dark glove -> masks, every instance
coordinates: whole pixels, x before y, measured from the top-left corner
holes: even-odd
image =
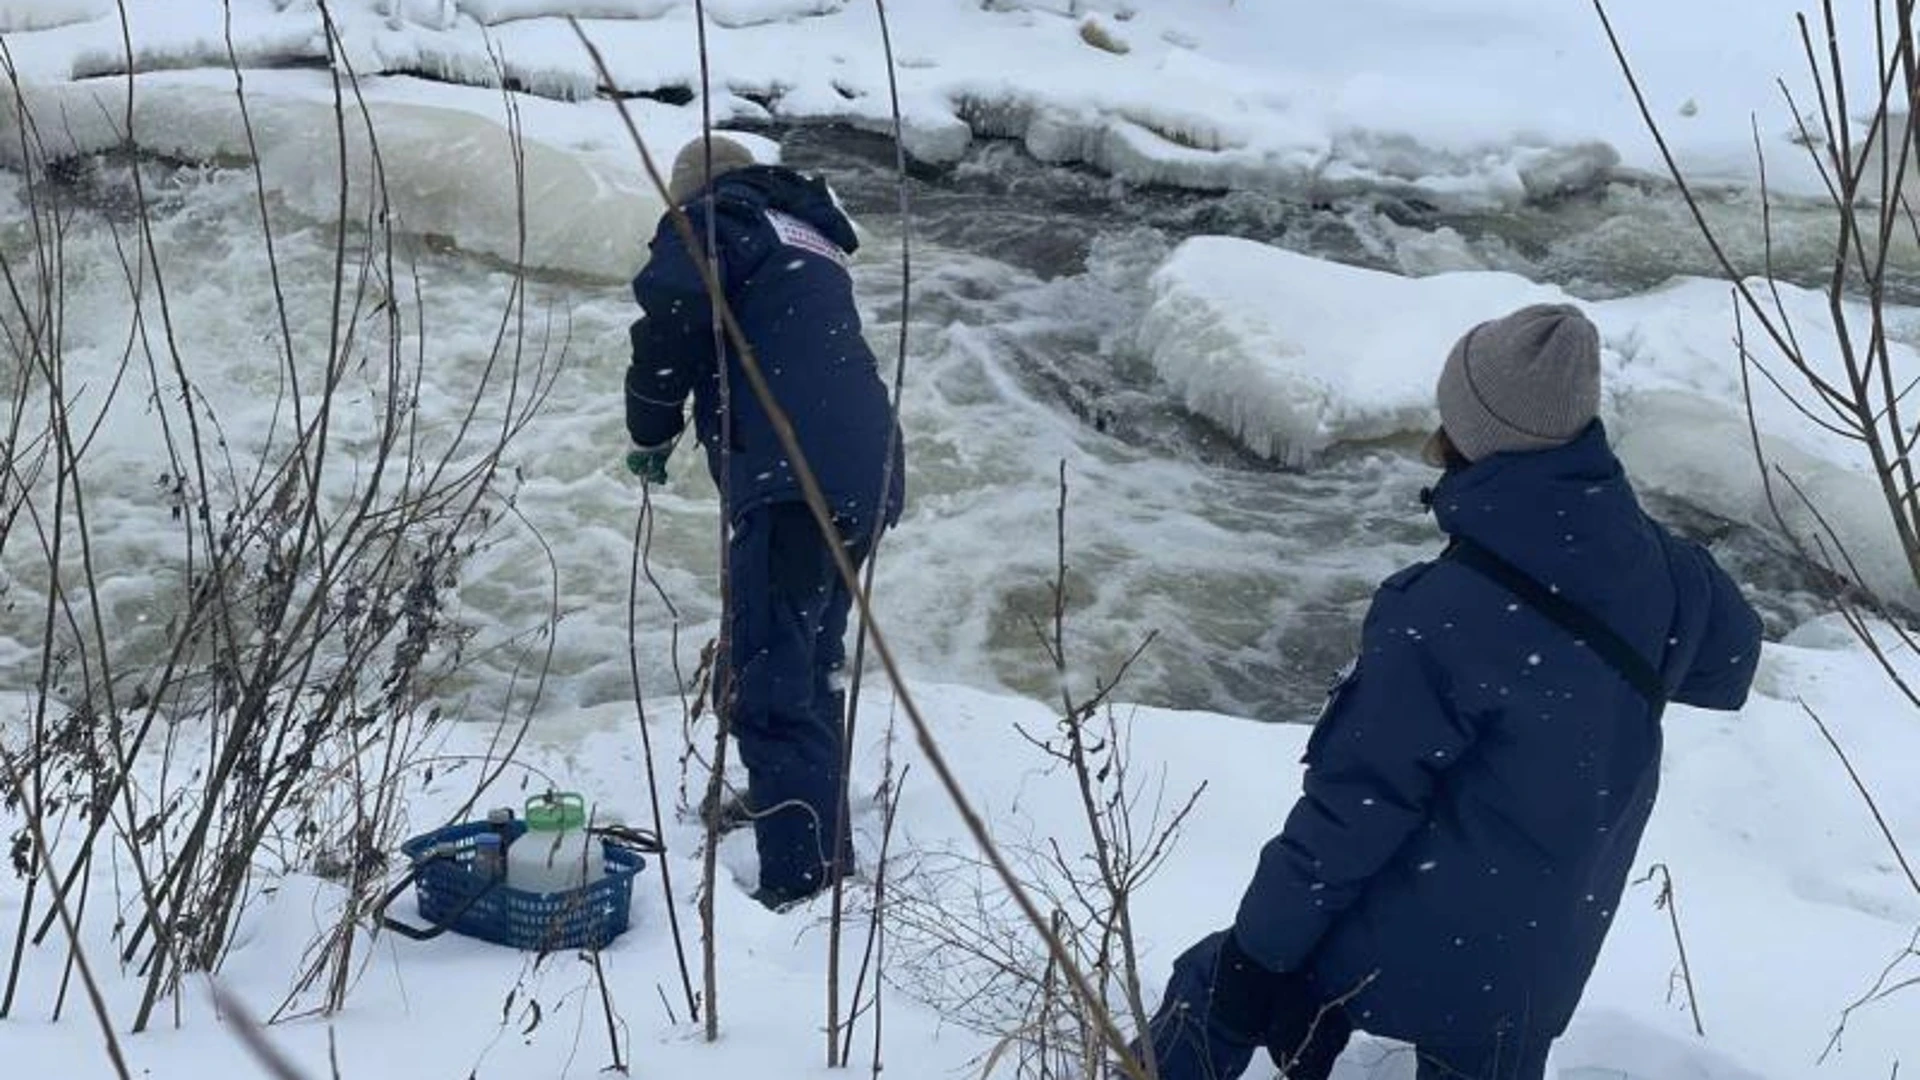
[[[1354,1030],[1343,1007],[1322,1004],[1304,974],[1271,972],[1245,953],[1230,930],[1211,934],[1175,960],[1173,974],[1147,1036],[1130,1047],[1136,1059],[1143,1058],[1150,1038],[1162,1080],[1208,1080],[1241,1075],[1258,1047],[1264,1045],[1287,1080],[1326,1080]]]
[[[636,447],[627,453],[625,463],[629,472],[650,484],[665,484],[668,479],[666,465],[675,445],[671,442],[649,447]]]
[[[1304,979],[1270,971],[1244,952],[1231,929],[1225,933],[1214,967],[1210,1009],[1214,1023],[1247,1044],[1258,1044],[1263,1042],[1284,996]]]
[[[1149,1041],[1162,1080],[1207,1080],[1240,1076],[1262,1042],[1270,1020],[1268,1006],[1277,976],[1257,966],[1233,943],[1229,930],[1210,934],[1174,960],[1173,973],[1147,1033],[1131,1048],[1136,1059],[1144,1058]]]
[[[1351,1038],[1354,1029],[1345,1007],[1322,1001],[1303,976],[1286,975],[1264,1037],[1265,1044],[1276,1068],[1289,1080],[1322,1080],[1330,1076],[1336,1061]]]

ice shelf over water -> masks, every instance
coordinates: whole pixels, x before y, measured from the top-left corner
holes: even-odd
[[[1336,264],[1250,241],[1206,236],[1183,243],[1153,277],[1153,299],[1139,324],[1138,345],[1186,406],[1208,417],[1258,453],[1301,466],[1332,445],[1428,430],[1437,423],[1433,388],[1446,350],[1474,323],[1531,303],[1577,303],[1602,330],[1603,415],[1616,448],[1635,480],[1733,520],[1775,528],[1755,456],[1735,339],[1733,292],[1727,283],[1687,278],[1642,295],[1590,304],[1508,273],[1458,272],[1415,278]],[[1766,457],[1795,481],[1849,545],[1864,578],[1886,594],[1919,600],[1862,447],[1815,423],[1763,376],[1754,374],[1753,407]],[[1812,364],[1834,379],[1843,368],[1825,295],[1782,285],[1778,292]],[[1807,505],[1782,489],[1778,504],[1804,536],[1820,529]],[[1753,328],[1747,346],[1769,370],[1789,374],[1785,359]],[[1920,357],[1909,345],[1891,345],[1895,370],[1920,370]],[[1849,320],[1857,336],[1871,324],[1864,307],[1854,306]],[[1909,329],[1920,324],[1920,312],[1894,311]]]
[[[1598,17],[1588,4],[1461,0],[1436,7],[1399,0],[1350,0],[1303,15],[1296,6],[1210,0],[918,0],[889,7],[906,145],[925,161],[955,161],[977,135],[1018,138],[1043,161],[1086,163],[1130,180],[1212,189],[1259,186],[1316,198],[1384,189],[1452,208],[1490,208],[1591,187],[1616,171],[1663,172]],[[126,0],[130,58],[117,6],[104,0],[0,0],[0,28],[22,81],[37,86],[126,71],[227,67],[231,55],[247,66],[325,65],[332,55],[361,76],[408,72],[457,83],[516,86],[554,99],[587,100],[606,84],[566,17],[574,17],[605,57],[612,88],[627,94],[686,94],[702,85],[692,0],[340,0],[331,41],[313,0],[234,0],[229,9],[214,0]],[[1813,193],[1819,187],[1777,83],[1799,88],[1807,81],[1794,0],[1750,0],[1732,20],[1719,0],[1614,4],[1617,29],[1659,119],[1688,169],[1705,181],[1753,182],[1756,126],[1775,190]],[[833,120],[891,129],[889,75],[873,5],[842,0],[713,0],[705,5],[717,120]],[[1869,18],[1842,17],[1842,45],[1869,51],[1874,35]]]

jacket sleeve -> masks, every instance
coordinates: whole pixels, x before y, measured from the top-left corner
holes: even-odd
[[[1363,627],[1361,651],[1353,671],[1331,699],[1308,742],[1304,787],[1280,834],[1263,847],[1254,877],[1241,901],[1234,927],[1235,937],[1248,954],[1271,971],[1299,970],[1334,920],[1355,902],[1372,878],[1426,819],[1439,777],[1462,756],[1475,739],[1473,724],[1452,706],[1448,677],[1434,660],[1423,635],[1444,632],[1417,618],[1414,602],[1390,582],[1377,594]]]
[[[1675,702],[1702,708],[1731,711],[1743,707],[1755,675],[1761,651],[1762,623],[1735,583],[1701,546],[1687,542],[1670,541],[1679,549],[1675,555],[1692,558],[1703,569],[1707,584],[1707,610],[1699,644],[1691,665],[1670,697]]]
[[[715,371],[715,345],[711,302],[701,273],[670,217],[663,217],[650,247],[650,258],[633,281],[633,292],[644,314],[630,326],[631,361],[625,376],[625,416],[630,437],[637,446],[656,446],[670,441],[684,429],[683,403],[699,378]],[[706,235],[706,208],[699,204],[687,208],[696,236]],[[725,250],[725,232],[721,231],[719,249]],[[724,216],[716,224],[722,231],[728,224]],[[730,260],[721,258],[723,271]]]

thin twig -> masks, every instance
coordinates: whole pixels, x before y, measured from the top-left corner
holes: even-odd
[[[911,315],[912,255],[912,218],[898,74],[885,0],[875,0],[885,66],[888,76],[891,131],[895,154],[901,272],[896,361],[890,405],[890,428],[875,506],[877,510],[869,532],[862,588],[870,597],[874,584],[901,438],[900,411],[904,391]],[[836,812],[844,822],[851,814],[849,793],[863,682],[867,636],[864,617],[856,638],[842,739],[842,756]],[[846,1049],[836,1050],[839,1016],[839,964],[844,905],[844,886],[838,874],[832,889],[828,962],[828,1006],[827,1029],[829,1066],[846,1064]],[[878,918],[869,923],[869,943],[878,931]],[[847,1031],[844,1047],[851,1046],[852,1030]],[[836,844],[841,825],[835,822]],[[837,537],[828,536],[828,542],[837,543]]]
[[[1871,987],[1856,1000],[1843,1009],[1828,1042],[1816,1063],[1823,1064],[1840,1046],[1849,1023],[1855,1013],[1894,993],[1907,989],[1920,982],[1920,976],[1890,986],[1889,982],[1897,971],[1912,958],[1920,957],[1920,930],[1916,930],[1906,945],[1885,966]]]
[[[614,1007],[610,989],[606,979],[599,948],[587,950],[589,961],[595,976],[606,1024],[612,1061],[605,1071],[610,1070],[627,1076],[630,1071],[622,1056],[619,1033],[620,1022]]]
[[[1848,756],[1821,717],[1805,700],[1796,698],[1798,704],[1814,723],[1827,743],[1842,763],[1856,789],[1869,809],[1881,834],[1888,844],[1909,884],[1916,894],[1920,896],[1920,881],[1872,793],[1860,776]]]
[[[306,1080],[305,1076],[278,1047],[274,1046],[261,1026],[238,999],[231,995],[217,979],[209,977],[207,981],[210,993],[224,1018],[228,1021],[239,1040],[263,1071],[276,1080]],[[329,1055],[335,1075],[339,1072],[330,1032]]]
[[[64,896],[55,892],[54,903],[69,944],[70,954],[80,974],[109,1059],[119,1080],[131,1080],[131,1074],[119,1041],[109,1008],[86,958],[79,928]],[[44,826],[45,808],[40,802],[26,806],[27,824],[36,862],[43,862],[52,848]],[[11,756],[0,747],[0,780],[10,789],[22,790],[21,779],[13,768]]]
[[[627,626],[629,671],[642,749],[651,817],[656,836],[665,837],[665,821],[660,798],[656,764],[646,710],[638,656],[638,588],[643,572],[666,605],[677,629],[678,615],[664,590],[652,576],[649,558],[653,525],[652,495],[650,485],[642,480],[641,505],[636,521],[629,581]],[[664,854],[658,859],[665,905],[684,997],[691,1018],[698,1019],[700,1014],[698,999],[693,985],[671,879],[670,860]]]
[[[1689,1012],[1698,1036],[1705,1038],[1705,1033],[1694,982],[1677,912],[1677,899],[1670,871],[1664,863],[1655,863],[1637,884],[1650,882],[1657,873],[1661,879],[1661,886],[1656,896],[1655,907],[1667,911],[1688,1001]]]

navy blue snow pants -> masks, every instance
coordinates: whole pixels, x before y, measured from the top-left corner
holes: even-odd
[[[1265,1030],[1255,1035],[1238,1034],[1219,1022],[1212,1003],[1215,969],[1225,931],[1207,936],[1176,959],[1163,1000],[1149,1026],[1161,1080],[1238,1080],[1262,1045],[1287,1080],[1326,1080],[1353,1031],[1350,1017],[1338,1005],[1326,1005],[1305,989],[1305,980],[1289,981],[1289,990],[1278,1002]],[[1418,1080],[1543,1080],[1551,1039],[1523,1039],[1517,1036],[1466,1046],[1417,1045]]]
[[[839,808],[844,752],[844,695],[833,684],[846,656],[844,639],[852,597],[839,576],[829,549],[804,503],[776,503],[748,512],[735,521],[730,541],[730,575],[733,612],[731,639],[734,703],[731,727],[750,781],[746,804],[752,812],[760,867],[759,900],[771,907],[812,896],[852,868],[850,829]],[[864,561],[869,539],[863,536],[847,546],[856,568]]]

